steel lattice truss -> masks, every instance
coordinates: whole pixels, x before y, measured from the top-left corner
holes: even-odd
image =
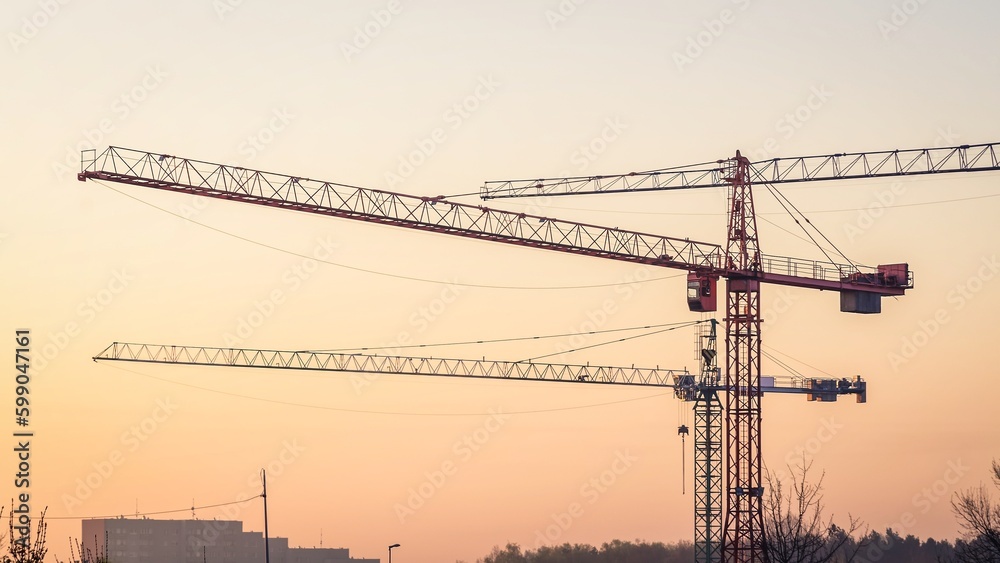
[[[687,370],[536,363],[486,360],[482,359],[458,359],[350,354],[303,351],[290,351],[180,346],[115,342],[93,359],[208,366],[218,366],[329,371],[383,374],[424,375],[496,379],[514,379],[605,384],[675,387],[675,382],[688,375]],[[781,382],[785,390],[806,391],[802,382],[789,378]]]
[[[762,501],[763,496],[761,445],[760,308],[759,284],[752,280],[736,280],[730,279],[727,287],[726,348],[727,365],[725,377],[729,391],[725,396],[726,480],[725,490],[726,506],[723,549],[723,558],[727,561],[762,561],[763,533]]]
[[[533,362],[376,355],[366,354],[208,347],[161,344],[114,342],[92,359],[97,360],[206,366],[323,371],[361,373],[552,381],[595,384],[650,386],[690,390],[693,394],[703,389],[724,390],[720,385],[696,384],[692,375],[685,369],[601,366],[539,363]],[[816,392],[810,387],[814,379],[797,376],[769,376],[761,391],[765,393],[808,394]],[[836,390],[840,394],[859,394],[858,388]]]
[[[695,485],[694,497],[695,513],[695,560],[699,562],[714,563],[721,561],[723,541],[723,432],[723,408],[716,389],[704,389],[700,393],[694,407],[695,417],[694,473]]]
[[[442,198],[419,197],[334,183],[115,147],[110,147],[99,155],[86,156],[80,179],[98,179],[295,210],[443,233],[626,261],[669,266],[711,268],[723,263],[719,245],[548,218],[447,201]]]
[[[719,563],[722,559],[723,537],[724,478],[723,473],[723,408],[719,398],[719,390],[711,387],[712,383],[720,380],[720,371],[717,364],[717,323],[713,317],[710,325],[700,324],[696,339],[700,360],[700,379],[702,388],[683,397],[688,400],[693,396],[695,417],[694,432],[694,529],[695,561],[699,563]]]
[[[441,198],[419,197],[176,157],[162,154],[110,147],[103,152],[85,151],[79,180],[102,180],[371,222],[569,253],[692,271],[702,271],[725,277],[731,274],[746,274],[729,269],[724,252],[719,245],[543,217],[447,201]],[[874,292],[884,295],[902,295],[912,284],[888,285],[879,277],[877,268],[761,254],[758,277],[762,282],[827,290],[850,290]]]
[[[1000,142],[948,147],[848,153],[764,160],[750,163],[754,182],[775,184],[837,179],[858,179],[894,176],[911,176],[950,172],[967,172],[1000,170]],[[518,197],[566,195],[580,193],[610,193],[699,188],[729,187],[724,169],[725,161],[720,161],[713,166],[699,165],[624,174],[486,182],[480,192],[483,199]]]
[[[762,548],[764,544],[762,506],[763,495],[761,447],[761,340],[760,283],[751,274],[758,269],[760,255],[749,165],[745,158],[738,156],[727,163],[727,177],[732,179],[728,199],[730,207],[727,253],[732,268],[748,273],[745,277],[729,279],[727,283],[726,304],[726,369],[724,375],[728,391],[725,398],[725,414],[726,476],[725,491],[726,507],[722,558],[727,561],[751,562],[763,560]]]

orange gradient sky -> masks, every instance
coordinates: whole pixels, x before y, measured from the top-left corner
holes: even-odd
[[[133,514],[228,502],[257,494],[259,468],[268,467],[270,531],[301,546],[348,546],[355,557],[382,557],[392,542],[398,562],[473,561],[498,544],[692,539],[691,466],[682,495],[682,447],[675,428],[691,414],[664,389],[383,376],[364,380],[346,375],[95,363],[89,359],[113,341],[298,349],[321,349],[531,336],[695,320],[685,306],[683,273],[134,188],[77,182],[78,150],[110,144],[427,196],[475,192],[485,180],[643,170],[727,158],[739,149],[757,158],[999,141],[1000,42],[992,25],[1000,16],[995,2],[647,2],[247,2],[209,0],[157,3],[6,2],[0,211],[0,294],[5,357],[13,359],[13,330],[30,327],[34,336],[32,510],[49,507],[52,553],[64,558],[83,516]],[[792,395],[764,398],[764,460],[776,468],[804,452],[825,475],[827,507],[841,523],[852,513],[877,530],[890,526],[924,537],[955,538],[948,496],[986,480],[989,461],[1000,454],[994,324],[1000,301],[998,174],[986,173],[906,180],[844,181],[781,188],[850,259],[867,264],[909,262],[917,287],[873,316],[839,314],[836,293],[765,287],[765,345],[808,375],[863,376],[869,381],[869,403],[814,404]],[[725,198],[721,190],[493,201],[494,207],[711,242],[723,242]],[[696,368],[690,329],[551,357],[553,361]],[[822,258],[771,197],[758,193],[762,250],[771,254]],[[607,335],[430,350],[436,356],[519,359],[601,342]],[[234,510],[202,509],[197,518],[241,518],[252,531],[264,529],[257,501]],[[13,496],[14,453],[0,456],[7,496]],[[3,399],[13,408],[13,377]],[[785,373],[767,360],[765,373]]]

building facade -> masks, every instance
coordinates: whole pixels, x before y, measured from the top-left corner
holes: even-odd
[[[145,518],[83,519],[81,541],[83,548],[95,553],[105,553],[109,563],[244,563],[263,562],[265,545],[263,533],[244,531],[242,522],[233,520],[158,520]],[[379,559],[352,559],[347,548],[299,548],[289,547],[287,538],[269,538],[270,563],[379,563]]]

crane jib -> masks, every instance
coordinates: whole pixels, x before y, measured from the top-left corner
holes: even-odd
[[[675,389],[675,397],[685,401],[694,401],[699,390],[725,391],[724,386],[705,384],[685,369],[542,363],[525,361],[503,361],[480,359],[441,358],[295,350],[277,350],[168,345],[163,344],[114,342],[94,357],[94,361],[113,361],[179,365],[383,374],[491,379],[509,379],[573,383],[663,387]],[[853,379],[808,378],[801,376],[766,376],[761,378],[759,393],[802,394],[810,401],[836,401],[840,395],[856,395],[858,402],[866,402],[867,382],[858,375]]]
[[[829,154],[789,158],[774,158],[748,163],[752,182],[762,184],[775,184],[835,180],[853,180],[900,176],[913,176],[959,172],[1000,171],[1000,143],[981,144],[928,148]],[[619,174],[572,177],[493,181],[486,182],[479,193],[484,199],[634,192],[723,187],[730,185],[725,178],[723,161],[719,161],[717,165],[706,168],[704,164]]]
[[[161,154],[114,147],[110,147],[101,153],[85,151],[79,180],[93,179],[320,214],[569,253],[678,269],[724,278],[752,276],[764,283],[874,295],[900,295],[912,286],[912,274],[906,270],[904,277],[888,279],[883,268],[763,255],[758,270],[751,272],[729,268],[722,247],[714,244],[537,216],[448,201],[440,197],[419,197],[181,158]]]

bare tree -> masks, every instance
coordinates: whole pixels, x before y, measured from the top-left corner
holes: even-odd
[[[36,531],[33,543],[30,536],[22,540],[15,540],[14,512],[12,507],[9,517],[9,529],[10,533],[7,553],[0,557],[0,563],[42,563],[47,553],[46,540],[47,525],[45,521],[45,510],[36,524]]]
[[[958,493],[951,499],[952,509],[964,531],[964,541],[960,541],[956,547],[956,559],[961,562],[976,563],[989,562],[994,563],[1000,561],[1000,501],[995,501],[986,485],[982,485]],[[992,464],[992,475],[995,487],[1000,489],[1000,463],[995,459]]]
[[[867,531],[860,519],[848,515],[847,529],[834,524],[833,517],[826,518],[823,497],[823,473],[814,484],[808,478],[813,463],[804,461],[797,467],[789,466],[790,478],[784,479],[765,469],[765,481],[767,492],[763,500],[764,522],[764,548],[766,559],[772,563],[809,563],[852,562],[867,544],[865,538]]]
[[[88,548],[79,540],[70,539],[70,559],[67,563],[108,563],[109,561],[103,549],[98,544],[96,536],[93,549]],[[57,558],[56,557],[56,563],[64,563]]]

